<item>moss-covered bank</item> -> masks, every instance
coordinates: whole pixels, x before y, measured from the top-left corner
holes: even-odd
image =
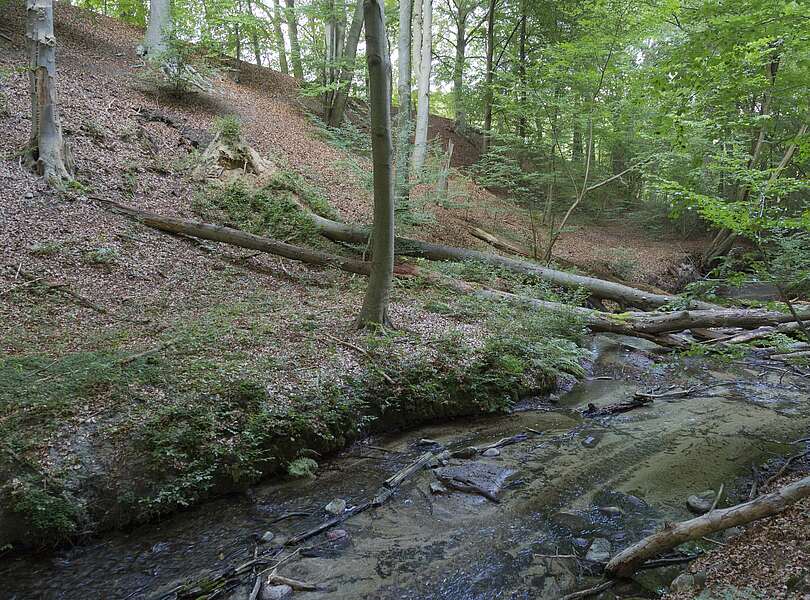
[[[343,363],[336,343],[333,352],[298,352],[295,364],[248,356],[252,337],[246,334],[233,341],[234,325],[262,311],[255,303],[222,307],[207,317],[163,333],[152,353],[76,351],[55,359],[44,355],[17,354],[0,359],[0,405],[2,409],[2,509],[0,513],[0,546],[19,542],[35,546],[58,543],[77,536],[156,518],[219,494],[240,490],[271,474],[312,470],[318,460],[368,433],[409,427],[451,418],[507,411],[518,398],[551,390],[561,375],[579,375],[581,323],[555,315],[530,315],[494,305],[485,307],[490,319],[477,336],[456,328],[427,339],[399,331],[365,336],[349,347],[355,361]],[[316,377],[296,382],[291,375],[307,360],[319,371]],[[336,338],[304,321],[301,330],[309,332],[308,342]],[[201,349],[220,344],[234,348],[224,356],[201,356]],[[287,387],[268,380],[266,368],[290,374]],[[449,307],[453,300],[445,298],[428,306]],[[257,334],[255,321],[249,332]]]

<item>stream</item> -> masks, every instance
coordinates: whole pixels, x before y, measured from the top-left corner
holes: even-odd
[[[337,526],[348,534],[334,541],[321,534],[302,543],[303,550],[278,570],[284,576],[325,584],[327,591],[295,592],[293,599],[555,599],[599,581],[593,564],[583,560],[593,539],[613,553],[671,520],[688,519],[687,496],[721,486],[744,493],[751,466],[794,451],[786,442],[805,436],[810,428],[810,386],[806,380],[753,357],[726,364],[700,357],[680,358],[663,354],[655,344],[618,336],[603,335],[592,338],[594,361],[589,378],[547,400],[520,405],[511,415],[447,423],[363,441],[322,464],[316,479],[272,482],[254,487],[248,494],[220,499],[162,521],[47,555],[17,557],[0,562],[0,599],[156,599],[184,581],[218,572],[252,558],[257,537],[270,530],[277,537],[261,549],[325,521],[324,505],[338,497],[353,506],[371,498],[384,480],[426,451],[439,448],[431,439],[450,449],[485,446],[525,431],[527,440],[499,448],[499,455],[450,460],[448,468],[468,469],[501,486],[499,504],[473,493],[432,494],[433,473],[427,468],[406,482],[385,505],[362,512]],[[589,402],[599,406],[629,400],[635,391],[663,390],[671,386],[707,388],[688,397],[655,400],[650,406],[606,417],[586,418],[580,412]],[[673,576],[671,568],[644,571],[634,582],[600,597],[651,598]],[[231,591],[222,598],[248,599],[251,584]],[[294,511],[311,513],[270,524],[275,517]]]

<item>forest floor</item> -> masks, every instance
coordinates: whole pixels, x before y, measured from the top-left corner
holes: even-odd
[[[0,475],[9,482],[12,511],[29,516],[23,525],[0,512],[0,541],[44,534],[46,544],[79,532],[161,514],[289,465],[337,448],[360,432],[346,421],[386,415],[389,426],[504,409],[508,403],[502,388],[527,383],[504,372],[490,394],[465,403],[430,403],[416,381],[427,371],[439,375],[450,368],[442,360],[457,360],[466,370],[494,369],[506,336],[519,340],[522,333],[511,309],[497,309],[413,282],[396,285],[390,314],[398,330],[380,339],[355,330],[352,323],[366,285],[362,277],[160,233],[104,210],[95,200],[107,199],[164,214],[196,219],[212,192],[189,176],[195,157],[211,138],[216,116],[238,115],[248,141],[264,156],[323,196],[344,222],[369,223],[371,211],[370,164],[357,140],[328,134],[306,113],[293,79],[269,70],[241,64],[239,84],[223,69],[212,95],[157,96],[141,78],[142,66],[134,51],[142,33],[119,22],[61,4],[56,7],[60,101],[65,132],[76,161],[78,181],[64,192],[50,190],[21,164],[17,154],[31,128],[21,8],[4,5],[0,30],[14,41],[0,40],[1,237],[0,306]],[[436,157],[400,226],[415,238],[494,252],[469,232],[476,225],[530,249],[533,237],[530,216],[508,201],[481,188],[459,170],[451,180],[449,199],[437,201],[431,191],[440,158]],[[704,243],[650,234],[625,222],[595,225],[583,221],[559,239],[554,258],[589,271],[662,287],[670,286],[679,267]],[[573,319],[539,322],[546,336],[542,365],[531,364],[534,386],[526,384],[525,394],[537,393],[560,383],[559,365],[582,358],[574,345],[582,329]],[[447,265],[449,274],[498,279],[498,274],[473,272],[473,266]],[[369,411],[363,395],[383,390],[389,404]],[[306,236],[295,240],[343,254],[351,250]],[[509,283],[543,296],[560,293],[525,280]],[[454,134],[449,121],[436,118],[432,128],[444,141]],[[458,138],[460,166],[468,164],[476,149]],[[452,372],[458,389],[477,383]],[[413,415],[398,410],[406,401]]]

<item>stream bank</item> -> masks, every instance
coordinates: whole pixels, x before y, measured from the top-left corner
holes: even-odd
[[[660,527],[663,521],[687,519],[686,497],[724,483],[732,503],[738,483],[742,494],[751,466],[792,451],[783,443],[803,436],[810,424],[807,381],[775,371],[753,357],[731,365],[659,354],[655,345],[616,336],[597,336],[592,343],[597,356],[592,378],[559,395],[551,406],[526,403],[512,415],[430,426],[360,442],[324,465],[317,478],[256,486],[249,495],[217,500],[159,523],[107,537],[94,543],[34,559],[22,557],[8,561],[0,573],[0,586],[17,598],[158,598],[184,581],[220,572],[251,557],[255,548],[266,548],[325,520],[324,505],[339,497],[352,506],[367,500],[385,479],[426,450],[423,440],[430,439],[450,449],[486,446],[523,431],[531,434],[525,441],[500,448],[497,455],[451,460],[449,466],[474,465],[491,473],[506,473],[497,504],[476,493],[431,494],[430,484],[436,479],[429,470],[420,472],[382,507],[359,514],[339,526],[348,535],[332,540],[322,534],[312,539],[279,571],[286,576],[325,584],[329,591],[296,592],[295,598],[536,598],[552,600],[598,581],[598,569],[585,559],[589,552],[615,551]],[[625,400],[638,390],[664,389],[669,386],[716,386],[684,398],[655,401],[649,406],[618,415],[586,419],[580,412],[589,402],[599,406]],[[632,582],[602,596],[655,598],[680,569],[646,570]],[[302,511],[310,515],[271,523],[277,516]],[[276,537],[266,545],[256,546],[256,540],[269,530]],[[246,597],[249,589],[233,588],[230,598]]]

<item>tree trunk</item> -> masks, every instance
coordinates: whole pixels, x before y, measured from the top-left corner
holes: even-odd
[[[343,62],[339,79],[339,88],[335,93],[329,113],[327,122],[330,127],[339,127],[343,120],[354,74],[356,54],[364,19],[364,13],[363,0],[357,0],[356,6],[349,32],[346,38],[345,48],[343,52]]]
[[[374,192],[374,218],[372,248],[372,269],[367,290],[357,324],[362,327],[375,324],[384,326],[389,324],[388,309],[394,266],[394,200],[393,195],[391,117],[391,68],[388,42],[386,36],[383,0],[365,0],[365,30],[369,86]]]
[[[579,123],[575,119],[573,126],[572,141],[571,160],[575,162],[581,161],[583,157],[582,138],[581,129]]]
[[[167,50],[166,37],[172,29],[171,4],[171,0],[150,0],[150,7],[148,23],[144,43],[144,54],[148,56],[150,54],[159,54]]]
[[[297,16],[295,8],[294,0],[286,0],[286,8],[285,13],[290,40],[290,52],[294,78],[303,83],[304,76],[303,71],[298,34],[298,25]]]
[[[280,71],[285,75],[289,75],[289,69],[287,61],[285,40],[282,28],[282,12],[279,0],[274,0],[274,9],[273,22],[276,40],[276,44],[279,58]]]
[[[328,121],[329,115],[336,93],[336,87],[338,83],[339,70],[343,55],[345,28],[345,7],[344,0],[328,0],[329,14],[325,22],[326,78],[327,90],[324,97],[324,118]]]
[[[412,23],[412,36],[411,49],[412,55],[411,59],[412,73],[412,83],[418,81],[421,67],[421,62],[423,7],[423,0],[412,0],[412,10],[413,14]]]
[[[29,76],[32,116],[31,136],[26,151],[27,163],[52,186],[59,186],[72,179],[72,161],[70,151],[63,138],[56,85],[55,38],[53,28],[53,0],[26,0],[26,34],[30,59]]]
[[[611,576],[630,577],[644,561],[671,549],[687,541],[699,539],[712,533],[748,523],[755,520],[781,513],[790,505],[810,495],[810,476],[800,480],[783,487],[772,493],[758,497],[748,502],[727,508],[714,510],[697,518],[667,526],[664,530],[647,537],[621,552],[610,560],[605,568],[605,573]]]
[[[527,0],[521,0],[521,18],[519,40],[519,56],[518,67],[519,71],[518,75],[520,86],[519,97],[521,106],[526,106],[526,88],[527,84],[526,77],[526,70],[527,52],[526,48],[527,38]],[[521,111],[518,121],[518,135],[523,143],[526,144],[526,136],[527,124],[526,113]]]
[[[427,141],[430,111],[430,81],[432,61],[432,0],[423,0],[422,13],[422,23],[421,28],[422,32],[419,77],[417,87],[417,113],[413,154],[412,161],[414,171],[418,173],[422,170],[427,156]]]
[[[593,295],[603,299],[613,300],[624,306],[630,306],[642,309],[653,309],[669,303],[679,298],[675,296],[649,292],[618,283],[551,269],[532,262],[517,260],[493,254],[398,237],[396,241],[397,253],[401,255],[416,256],[431,260],[460,262],[467,261],[481,262],[526,275],[531,275],[559,286],[569,288],[585,288]],[[323,236],[336,241],[355,244],[366,244],[369,237],[368,231],[359,227],[355,227],[320,217],[316,215],[310,215]],[[716,305],[699,301],[692,301],[691,306],[704,309],[716,308]]]
[[[455,58],[453,72],[453,84],[454,116],[457,129],[463,132],[466,127],[466,113],[463,92],[463,84],[464,68],[466,57],[466,26],[469,12],[466,6],[463,4],[459,6],[456,22],[457,29],[456,36]]]
[[[396,201],[401,204],[409,200],[410,188],[410,139],[412,126],[411,111],[411,26],[413,7],[413,0],[400,0],[399,5],[398,67],[398,91],[399,105],[397,117],[396,181],[395,194]]]
[[[494,38],[495,16],[497,0],[490,0],[487,16],[486,60],[485,84],[484,95],[484,104],[483,108],[484,116],[482,154],[486,154],[489,149],[491,140],[493,91],[492,88],[494,76],[493,58],[494,48]]]
[[[256,65],[260,67],[262,66],[261,59],[261,48],[258,33],[256,27],[252,25],[250,37],[255,57]],[[255,17],[253,11],[252,2],[249,0],[247,0],[247,5],[248,11],[250,15]]]

